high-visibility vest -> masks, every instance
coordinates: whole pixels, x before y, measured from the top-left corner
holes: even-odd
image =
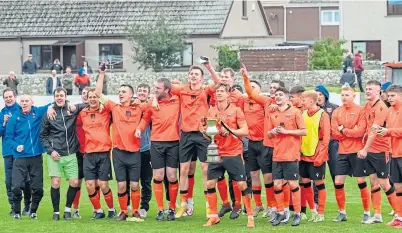
[[[310,116],[308,115],[307,110],[303,112],[302,116],[303,116],[304,121],[307,133],[307,135],[302,137],[302,144],[301,151],[303,156],[305,156],[309,157],[314,156],[316,151],[319,140],[319,128],[321,117],[324,111],[325,110],[319,109],[314,115]]]

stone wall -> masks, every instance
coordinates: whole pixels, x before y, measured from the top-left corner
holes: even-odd
[[[250,78],[258,80],[263,87],[265,92],[271,80],[280,80],[284,81],[287,87],[298,85],[307,86],[314,86],[321,83],[330,86],[334,86],[339,85],[339,80],[341,75],[341,71],[289,71],[285,72],[250,72]],[[136,86],[140,83],[147,83],[152,86],[154,81],[158,78],[165,77],[172,80],[177,79],[185,82],[187,78],[187,72],[173,72],[171,73],[114,73],[108,74],[108,94],[117,94],[119,85],[127,83]],[[45,82],[49,75],[39,74],[34,75],[16,75],[21,84],[18,86],[19,94],[28,93],[34,95],[45,95]],[[369,70],[363,73],[363,82],[373,79],[382,80],[384,74],[383,70]],[[236,83],[242,84],[242,80],[236,73]],[[91,75],[92,85],[95,85],[95,81],[96,75]],[[8,75],[0,75],[1,84]],[[6,86],[1,85],[0,90],[1,92]],[[74,89],[74,94],[78,94],[78,90]],[[210,78],[209,74],[205,76],[207,80]]]

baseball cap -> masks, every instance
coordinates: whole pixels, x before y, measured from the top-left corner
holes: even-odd
[[[32,54],[29,54],[28,57],[32,57]]]

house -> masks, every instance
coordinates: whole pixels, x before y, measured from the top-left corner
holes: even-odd
[[[340,21],[339,2],[336,0],[263,0],[262,2],[264,9],[267,18],[273,35],[279,36],[283,36],[285,44],[290,45],[311,45],[317,40],[329,37],[339,40]]]
[[[365,54],[366,59],[373,60],[379,60],[389,62],[396,62],[402,60],[402,31],[398,29],[398,25],[402,25],[402,0],[387,0],[370,1],[366,0],[364,1],[341,1],[340,6],[342,12],[341,21],[341,38],[347,40],[345,47],[346,48],[354,53],[360,50]]]
[[[155,20],[158,15],[178,15],[181,19],[176,22],[178,26],[183,27],[190,35],[186,42],[186,48],[181,55],[181,62],[174,67],[183,70],[196,63],[196,58],[202,55],[217,58],[217,53],[211,46],[222,44],[270,46],[283,42],[283,35],[272,36],[272,32],[260,1],[254,0],[235,1],[231,0],[193,0],[185,1],[163,0],[104,0],[100,1],[86,0],[60,0],[56,2],[45,0],[25,0],[23,5],[21,1],[7,0],[2,0],[0,8],[0,49],[4,55],[0,57],[0,73],[5,73],[11,70],[20,71],[22,65],[28,54],[33,54],[33,58],[43,72],[48,72],[54,59],[59,58],[64,66],[70,66],[74,69],[79,68],[86,59],[92,67],[97,67],[100,61],[107,59],[114,64],[113,69],[117,71],[136,72],[139,64],[134,64],[130,58],[133,54],[126,36],[126,26],[133,22],[150,21]]]

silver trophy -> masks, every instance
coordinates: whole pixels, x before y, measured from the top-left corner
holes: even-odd
[[[214,118],[205,118],[204,123],[205,126],[207,126],[207,129],[205,133],[204,134],[207,138],[211,140],[211,144],[208,146],[207,151],[207,163],[219,163],[220,161],[218,153],[218,149],[216,144],[215,143],[214,138],[219,132],[219,131],[216,126],[219,121],[218,119]]]

